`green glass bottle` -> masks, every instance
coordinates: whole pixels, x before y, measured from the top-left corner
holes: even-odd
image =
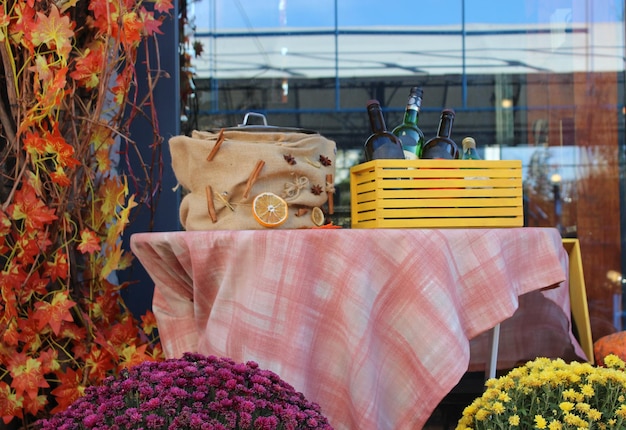
[[[400,138],[404,150],[416,155],[419,158],[421,154],[422,147],[424,143],[424,134],[418,125],[423,95],[423,91],[421,87],[412,87],[409,94],[405,112],[403,122],[397,126],[392,131],[393,134]]]
[[[461,158],[464,160],[480,160],[481,158],[478,153],[476,149],[476,143],[474,138],[470,137],[463,138],[462,144],[463,152]]]
[[[451,138],[451,133],[453,124],[455,117],[455,112],[451,109],[444,109],[441,113],[437,136],[430,139],[424,144],[421,154],[421,158],[428,159],[460,159],[460,152],[456,143]]]

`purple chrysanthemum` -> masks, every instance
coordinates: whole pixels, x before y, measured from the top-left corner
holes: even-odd
[[[48,419],[39,420],[35,427],[40,430],[93,430],[101,428],[112,428],[164,430],[178,428],[236,430],[274,430],[278,428],[332,430],[327,420],[321,413],[319,406],[306,400],[304,396],[272,372],[260,369],[255,362],[237,363],[229,359],[187,353],[180,359],[172,359],[159,362],[146,362],[125,371],[117,378],[110,377],[100,386],[87,388],[84,396],[75,401],[68,409]]]

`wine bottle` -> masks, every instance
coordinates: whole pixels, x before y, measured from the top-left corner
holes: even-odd
[[[422,147],[424,143],[424,135],[418,124],[421,107],[423,92],[422,87],[412,87],[410,91],[404,115],[403,122],[397,126],[392,131],[393,134],[400,138],[404,150],[414,154],[419,158],[421,154]]]
[[[421,158],[430,159],[457,159],[461,156],[457,145],[451,138],[451,133],[453,124],[455,117],[455,112],[451,109],[444,109],[441,113],[437,136],[430,139],[425,143],[422,151]]]
[[[372,133],[365,142],[364,148],[367,161],[378,159],[404,159],[405,157],[402,145],[400,139],[387,130],[382,111],[379,101],[370,99],[367,103],[367,109]]]
[[[481,158],[478,153],[476,149],[476,143],[474,138],[470,137],[466,137],[462,140],[462,144],[463,152],[461,158],[464,160],[480,160]]]

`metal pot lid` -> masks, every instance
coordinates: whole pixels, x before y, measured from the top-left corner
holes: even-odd
[[[275,132],[294,133],[315,134],[319,134],[319,132],[311,130],[299,128],[272,126],[268,125],[266,117],[263,114],[254,112],[249,112],[244,115],[243,123],[239,124],[235,127],[224,128],[224,130],[229,131],[263,132]],[[263,124],[248,124],[250,117],[256,117],[262,120]],[[214,130],[212,132],[218,132],[220,129]]]

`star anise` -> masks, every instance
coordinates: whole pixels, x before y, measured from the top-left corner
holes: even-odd
[[[284,158],[287,162],[289,165],[293,165],[297,164],[297,163],[294,157],[290,154],[286,154],[285,153]]]
[[[324,166],[330,166],[332,163],[331,159],[327,157],[323,156],[325,155],[320,155],[319,158],[320,163]]]
[[[323,191],[323,189],[321,185],[313,185],[311,188],[311,192],[315,195],[320,195]]]

